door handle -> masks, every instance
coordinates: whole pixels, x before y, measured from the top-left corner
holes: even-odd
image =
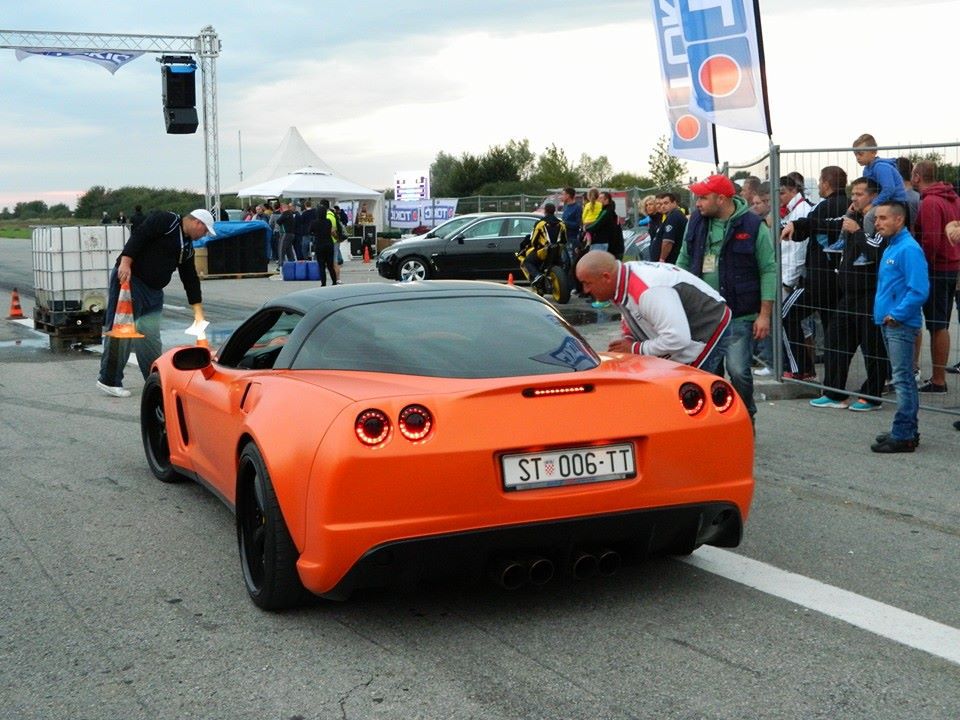
[[[487,248],[494,248],[498,247],[497,243],[488,243],[487,246]]]

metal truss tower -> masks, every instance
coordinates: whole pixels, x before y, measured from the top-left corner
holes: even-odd
[[[198,56],[201,73],[206,185],[205,190],[206,205],[218,220],[220,209],[220,191],[217,101],[216,60],[220,53],[221,43],[212,26],[205,26],[197,36],[172,36],[107,33],[79,33],[71,32],[0,30],[0,48],[57,51],[180,54]]]

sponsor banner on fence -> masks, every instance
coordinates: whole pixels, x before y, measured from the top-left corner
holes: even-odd
[[[717,166],[718,162],[714,139],[715,135],[713,125],[691,108],[691,81],[679,5],[680,0],[652,0],[656,32],[658,41],[667,113],[671,130],[670,155]]]
[[[404,228],[414,228],[420,226],[433,227],[455,216],[458,202],[458,198],[436,198],[431,200],[409,201],[389,201],[389,223],[391,227]]]

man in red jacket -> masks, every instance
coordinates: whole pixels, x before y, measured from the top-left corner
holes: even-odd
[[[923,249],[929,270],[930,292],[923,310],[931,341],[932,373],[930,380],[921,385],[919,391],[923,393],[947,393],[945,369],[949,354],[950,339],[948,330],[960,265],[960,247],[950,242],[945,231],[947,224],[960,219],[960,199],[950,184],[937,180],[937,165],[931,161],[920,161],[914,167],[910,180],[921,196],[918,215],[914,228],[914,235]],[[915,364],[919,357],[919,337]]]

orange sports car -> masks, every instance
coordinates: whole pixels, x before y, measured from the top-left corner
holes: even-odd
[[[657,553],[687,554],[701,545],[737,546],[753,494],[753,434],[748,414],[729,384],[714,375],[658,358],[596,353],[550,304],[524,289],[491,283],[430,281],[416,283],[349,285],[299,291],[267,302],[236,330],[214,356],[204,346],[173,349],[158,359],[140,400],[142,433],[149,468],[161,481],[198,480],[234,510],[243,578],[252,601],[266,610],[292,606],[314,595],[343,600],[355,589],[454,573],[491,577],[506,587],[545,583],[561,571],[576,577],[613,573],[620,565]]]

